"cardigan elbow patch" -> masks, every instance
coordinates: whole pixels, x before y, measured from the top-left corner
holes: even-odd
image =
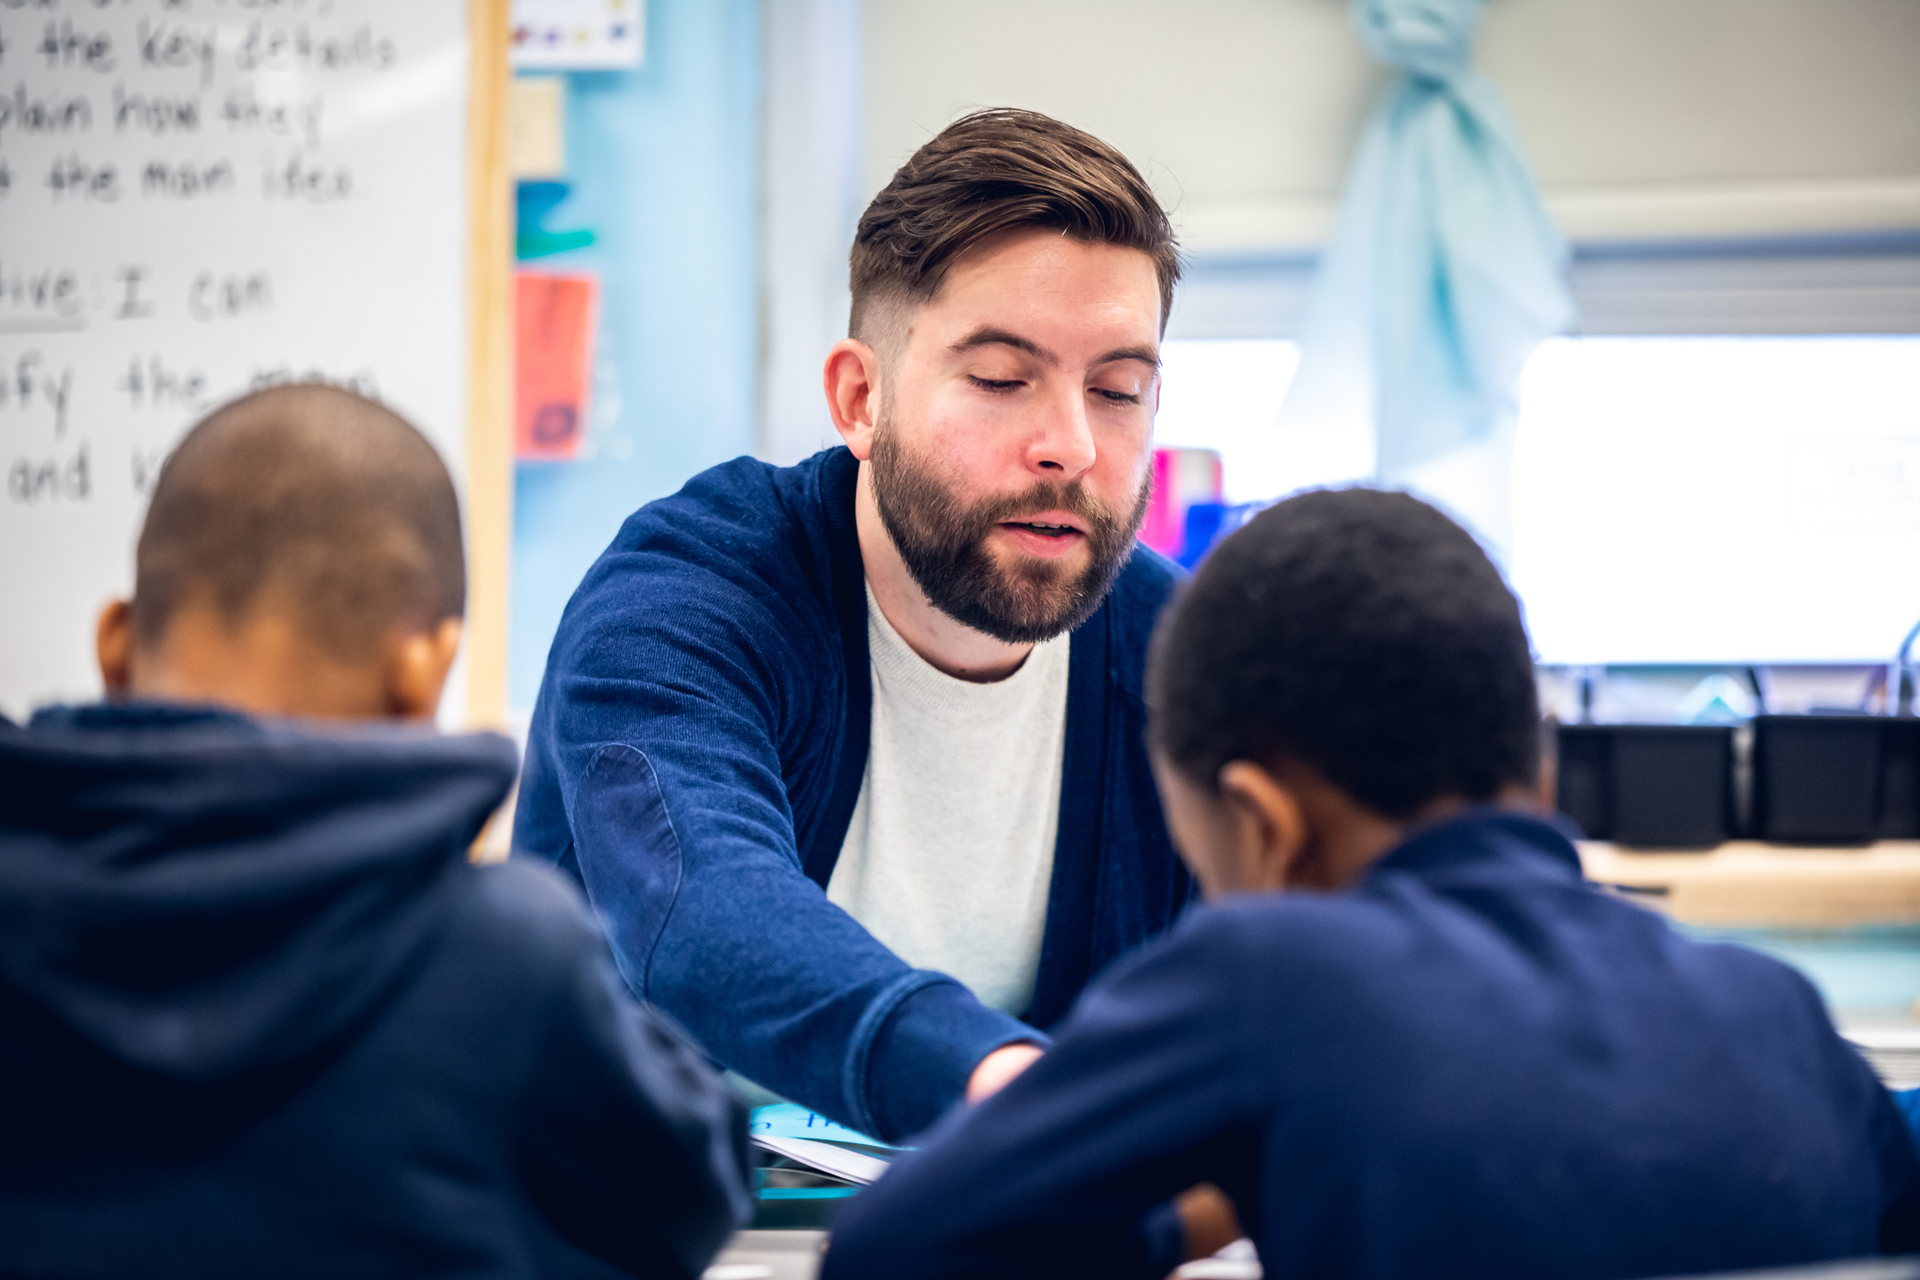
[[[611,744],[596,751],[579,786],[573,815],[574,847],[588,897],[610,930],[616,959],[627,982],[642,999],[649,998],[646,975],[677,898],[683,875],[682,849],[651,762],[641,749],[627,744]]]

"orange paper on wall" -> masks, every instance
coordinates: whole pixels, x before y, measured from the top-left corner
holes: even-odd
[[[520,272],[516,274],[516,335],[515,456],[523,460],[563,460],[578,457],[586,428],[598,281],[590,275]]]

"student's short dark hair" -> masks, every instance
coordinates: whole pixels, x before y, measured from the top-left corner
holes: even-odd
[[[868,341],[869,311],[876,302],[900,299],[921,304],[936,296],[952,264],[993,236],[1024,228],[1057,229],[1076,241],[1138,249],[1152,260],[1158,277],[1163,331],[1181,269],[1171,222],[1141,174],[1119,151],[1089,134],[1036,111],[1000,108],[974,112],[953,122],[914,153],[872,201],[859,222],[850,258],[851,334]]]
[[[236,625],[262,608],[294,618],[306,636],[343,662],[364,659],[396,628],[428,628],[464,612],[466,583],[458,502],[450,476],[432,444],[397,413],[365,397],[326,385],[298,383],[257,392],[218,409],[189,431],[161,469],[138,544],[131,625],[142,645],[157,646],[180,609],[206,607]]]
[[[1489,800],[1506,784],[1531,784],[1538,770],[1539,716],[1530,647],[1517,601],[1488,557],[1464,529],[1430,506],[1406,494],[1356,488],[1302,493],[1261,513],[1212,553],[1157,628],[1148,675],[1152,745],[1167,761],[1196,783],[1214,789],[1222,766],[1237,759],[1269,765],[1291,758],[1312,767],[1360,803],[1389,818],[1406,819],[1442,795]]]

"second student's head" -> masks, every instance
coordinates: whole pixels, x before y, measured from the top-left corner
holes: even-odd
[[[186,435],[161,470],[138,543],[134,597],[108,606],[100,618],[97,655],[109,695],[221,704],[254,714],[322,718],[424,718],[432,715],[459,641],[466,586],[458,503],[450,477],[432,445],[410,424],[376,402],[330,386],[298,385],[260,391],[215,411]]]
[[[1214,551],[1160,625],[1149,670],[1151,745],[1174,840],[1210,895],[1291,887],[1344,888],[1412,828],[1481,802],[1528,803],[1538,768],[1539,718],[1530,647],[1517,602],[1487,555],[1459,525],[1410,495],[1350,488],[1304,493],[1266,510]]]

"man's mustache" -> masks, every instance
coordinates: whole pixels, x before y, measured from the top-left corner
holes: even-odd
[[[1083,518],[1096,529],[1108,529],[1119,523],[1112,509],[1089,493],[1077,482],[1062,487],[1041,480],[1023,491],[979,503],[969,514],[970,520],[983,530],[1014,517],[1045,511],[1061,511]]]

